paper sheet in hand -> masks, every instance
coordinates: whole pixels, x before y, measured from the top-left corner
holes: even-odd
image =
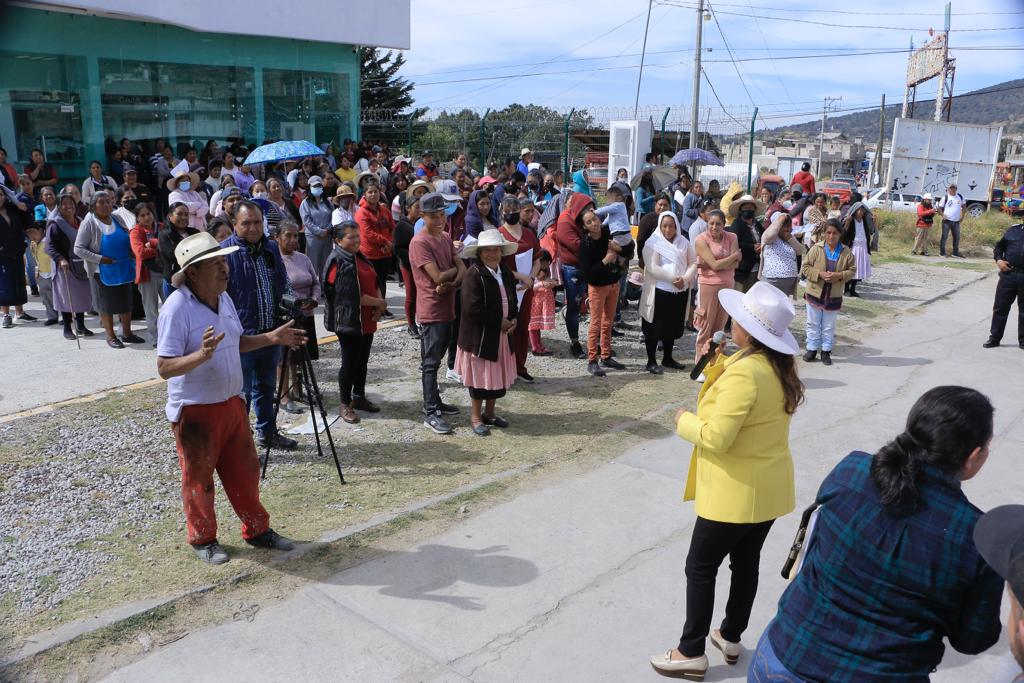
[[[530,275],[532,271],[533,263],[533,248],[515,256],[516,266],[516,270],[519,274]],[[526,292],[520,284],[517,288],[517,304],[522,307],[522,302]]]

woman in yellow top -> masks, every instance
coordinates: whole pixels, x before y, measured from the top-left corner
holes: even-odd
[[[804,388],[796,373],[794,358],[800,348],[787,328],[796,315],[790,298],[768,283],[758,282],[746,293],[725,289],[719,292],[719,300],[733,320],[732,337],[740,351],[724,359],[720,353],[705,370],[706,380],[699,396],[696,414],[681,409],[676,417],[677,435],[694,444],[684,498],[696,501],[697,516],[686,561],[686,621],[678,648],[652,657],[651,664],[662,675],[701,681],[709,665],[704,646],[711,626],[717,570],[728,555],[732,576],[726,614],[720,628],[711,633],[712,644],[721,650],[728,664],[735,664],[740,654],[740,636],[747,626],[757,588],[760,552],[774,520],[792,511],[795,505],[793,465],[788,442],[791,417],[803,399]]]

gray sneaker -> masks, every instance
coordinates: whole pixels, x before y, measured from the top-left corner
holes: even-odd
[[[223,564],[229,561],[229,556],[223,547],[216,541],[205,544],[197,544],[192,546],[198,558],[202,561],[211,564]]]
[[[432,413],[424,416],[423,424],[434,431],[435,433],[445,435],[452,433],[453,429],[451,425],[444,419],[440,413]]]

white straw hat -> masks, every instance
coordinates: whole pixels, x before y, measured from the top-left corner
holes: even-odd
[[[460,257],[466,259],[475,258],[478,250],[485,247],[502,247],[502,256],[507,256],[513,254],[518,248],[518,244],[514,242],[510,242],[506,240],[499,230],[494,229],[480,231],[476,243],[466,245],[460,255]]]
[[[718,294],[720,302],[730,316],[737,323],[753,337],[768,347],[778,352],[793,355],[799,353],[800,347],[788,328],[795,316],[795,310],[790,298],[768,282],[758,281],[745,293],[729,289],[720,290]]]
[[[171,284],[176,288],[181,287],[185,279],[185,272],[188,267],[200,262],[217,256],[230,254],[238,250],[239,246],[222,247],[213,236],[204,231],[184,238],[174,249],[175,259],[181,268],[171,277]]]

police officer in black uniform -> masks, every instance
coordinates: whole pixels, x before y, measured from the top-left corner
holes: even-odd
[[[1018,310],[1018,336],[1020,348],[1024,349],[1024,224],[1011,225],[994,247],[994,257],[1000,272],[996,291],[989,339],[983,345],[986,349],[999,346],[1012,305],[1016,298]]]

